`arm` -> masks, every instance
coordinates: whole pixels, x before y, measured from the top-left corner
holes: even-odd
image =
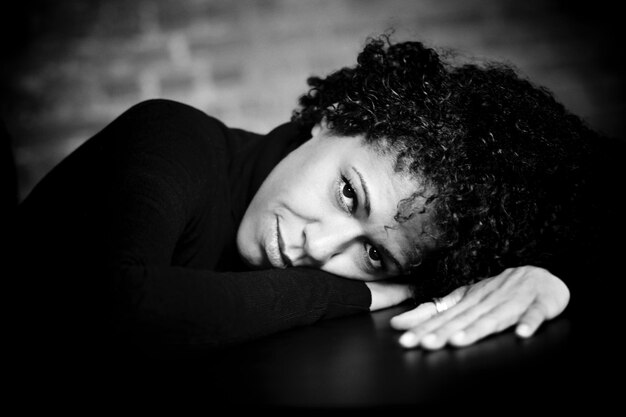
[[[129,336],[132,342],[145,342],[199,344],[216,347],[242,342],[299,326],[308,325],[320,320],[368,311],[371,296],[364,283],[333,276],[322,271],[299,268],[243,272],[217,272],[179,267],[146,267],[135,265],[114,271],[112,278],[119,282],[116,297],[116,329]]]
[[[366,283],[371,295],[370,311],[375,311],[395,306],[407,300],[411,299],[412,295],[412,291],[410,285],[388,281],[378,281],[376,282],[366,282]]]

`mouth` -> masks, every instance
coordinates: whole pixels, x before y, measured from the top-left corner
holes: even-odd
[[[280,219],[277,215],[277,238],[278,248],[281,258],[282,262],[287,266],[285,267],[289,267],[293,266],[293,265],[290,259],[285,255],[284,250],[285,245],[282,236],[280,229]]]
[[[283,254],[284,243],[281,236],[279,220],[278,216],[276,216],[276,227],[272,237],[272,239],[266,250],[268,258],[270,262],[273,267],[283,269],[288,267],[292,265],[290,259]]]

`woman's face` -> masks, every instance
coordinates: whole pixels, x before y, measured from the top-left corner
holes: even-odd
[[[247,209],[238,231],[237,243],[240,254],[247,263],[258,268],[301,266],[318,268],[343,277],[365,280],[376,280],[404,274],[414,259],[414,248],[428,246],[423,233],[427,213],[417,213],[408,221],[400,224],[394,218],[398,210],[398,203],[418,191],[418,185],[413,178],[394,171],[394,159],[363,143],[361,137],[335,137],[324,128],[317,126],[312,130],[312,138],[284,158],[272,171],[261,186]]]

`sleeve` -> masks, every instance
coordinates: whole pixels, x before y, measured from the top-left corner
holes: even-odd
[[[299,269],[234,272],[218,272],[204,266],[173,266],[180,247],[195,248],[194,240],[207,237],[193,234],[198,223],[209,222],[214,233],[205,247],[214,248],[216,258],[229,234],[222,225],[230,214],[227,204],[219,203],[228,199],[223,125],[196,110],[184,105],[162,100],[143,103],[126,112],[59,165],[38,187],[23,210],[30,215],[30,224],[39,224],[28,237],[30,242],[38,242],[42,256],[34,263],[46,266],[38,269],[39,315],[57,330],[60,322],[67,325],[68,334],[95,333],[100,341],[181,344],[223,346],[245,341],[328,318],[368,311],[371,297],[365,284],[311,269]],[[213,203],[207,205],[201,202],[207,195]],[[51,268],[58,278],[50,281]]]
[[[242,272],[215,272],[176,267],[155,267],[131,266],[115,272],[121,284],[116,297],[124,296],[124,303],[116,306],[114,326],[123,340],[139,343],[189,344],[222,347],[250,340],[295,327],[312,324],[320,320],[368,311],[371,296],[364,283],[330,275],[318,270],[298,268]]]

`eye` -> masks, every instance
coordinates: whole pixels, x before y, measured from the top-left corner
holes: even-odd
[[[358,206],[358,202],[357,195],[349,179],[343,176],[342,176],[339,183],[340,191],[339,196],[341,204],[345,208],[347,212],[351,213],[355,212]]]
[[[364,246],[366,256],[366,260],[368,264],[372,269],[377,270],[383,269],[383,263],[382,258],[378,250],[374,246],[365,241]]]

